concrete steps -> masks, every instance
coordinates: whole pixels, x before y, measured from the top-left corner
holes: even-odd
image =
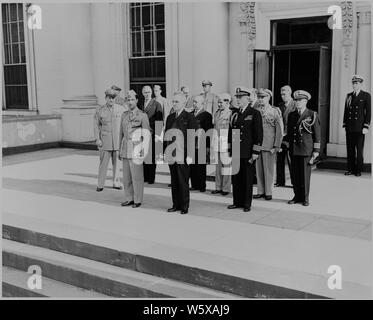
[[[3,286],[4,296],[31,297],[65,297],[88,298],[122,297],[133,298],[212,298],[216,299],[223,298],[234,298],[234,296],[208,289],[150,275],[71,255],[48,249],[8,240],[3,240]],[[28,269],[32,264],[40,267],[42,271],[42,290],[31,290],[27,288]]]
[[[297,281],[315,286],[315,282],[322,281],[318,276],[298,274],[290,270],[279,269],[224,257],[203,253],[185,248],[160,245],[137,239],[85,229],[73,225],[69,226],[54,222],[23,217],[16,215],[12,225],[3,224],[3,262],[4,266],[24,271],[31,265],[40,265],[43,275],[51,279],[88,290],[94,290],[101,294],[119,297],[168,297],[201,298],[259,297],[264,298],[323,298],[328,296],[307,292],[294,287],[293,283]],[[6,221],[11,222],[9,215]]]

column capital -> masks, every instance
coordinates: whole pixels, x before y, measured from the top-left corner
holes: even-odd
[[[362,11],[364,12],[359,12],[357,13],[358,17],[358,25],[370,25],[371,23],[371,11]]]

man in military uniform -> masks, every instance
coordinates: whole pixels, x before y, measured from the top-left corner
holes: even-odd
[[[99,192],[103,190],[105,182],[109,160],[112,159],[113,175],[113,188],[118,189],[122,189],[120,182],[119,173],[117,169],[117,162],[119,146],[119,123],[124,109],[114,103],[116,95],[115,91],[109,88],[105,93],[106,104],[97,108],[94,117],[94,133],[96,141],[96,144],[100,152],[100,160],[97,190]]]
[[[166,98],[162,96],[162,91],[161,86],[157,85],[154,85],[153,88],[155,99],[162,107],[163,120],[165,121],[165,120],[170,112],[171,107],[170,106],[167,99]]]
[[[305,206],[309,205],[310,178],[311,176],[311,166],[314,160],[318,157],[320,150],[320,122],[317,113],[307,108],[307,102],[311,99],[311,95],[307,91],[301,90],[294,91],[294,99],[296,103],[296,110],[290,113],[288,117],[287,132],[287,139],[289,143],[291,159],[291,163],[293,178],[293,182],[294,198],[288,202],[290,204],[301,203]]]
[[[291,178],[292,174],[290,168],[291,167],[290,162],[290,158],[288,144],[286,140],[288,116],[290,112],[294,111],[296,109],[295,105],[295,101],[291,98],[292,90],[290,86],[286,85],[281,88],[281,94],[282,102],[278,106],[281,112],[284,126],[284,137],[283,141],[281,145],[281,150],[277,153],[276,174],[276,182],[275,186],[285,186],[286,182],[285,173],[285,163],[287,160]]]
[[[189,87],[185,86],[182,86],[180,90],[182,91],[185,96],[187,102],[186,103],[185,109],[190,110],[194,109],[193,108],[193,97],[190,93],[190,91]]]
[[[269,103],[270,98],[272,97],[272,92],[268,89],[259,89],[257,94],[259,99],[259,106],[258,110],[260,111],[262,117],[263,131],[263,139],[259,156],[256,162],[256,173],[258,186],[257,187],[257,194],[252,198],[256,199],[262,197],[266,200],[272,200],[272,194],[274,178],[274,172],[276,160],[276,154],[280,149],[283,136],[283,124],[280,110],[272,107]]]
[[[369,93],[361,90],[363,79],[360,75],[354,75],[352,79],[353,91],[347,94],[345,105],[343,121],[343,126],[346,131],[347,163],[348,169],[345,175],[355,174],[356,176],[360,176],[363,169],[363,154],[365,135],[368,133],[371,119],[371,97]]]
[[[181,91],[174,94],[172,102],[175,112],[169,115],[166,120],[166,127],[164,137],[165,160],[169,165],[171,176],[172,200],[173,206],[167,210],[170,212],[174,212],[180,210],[182,215],[188,213],[190,199],[189,182],[189,178],[190,170],[189,166],[193,160],[194,152],[194,141],[190,138],[188,139],[187,131],[191,129],[193,131],[197,129],[197,124],[194,115],[185,111],[186,100],[184,95]]]
[[[155,154],[158,149],[161,153],[162,146],[155,148],[156,143],[159,143],[158,138],[156,142],[156,136],[160,137],[163,125],[163,115],[162,108],[161,104],[152,98],[152,90],[150,86],[143,86],[142,93],[144,97],[144,103],[142,107],[142,111],[145,112],[148,117],[152,135],[152,140],[148,154],[147,160],[145,158],[144,169],[144,180],[150,184],[153,184],[155,180],[156,168],[156,157],[160,155]],[[160,126],[156,126],[156,122],[160,123]]]
[[[201,192],[206,192],[206,167],[207,159],[209,152],[207,152],[210,147],[210,140],[207,136],[208,131],[213,128],[212,121],[212,115],[208,112],[204,110],[203,100],[203,96],[195,96],[193,101],[194,105],[194,116],[197,123],[197,129],[201,129],[206,135],[206,144],[202,145],[198,137],[196,137],[195,152],[195,159],[194,163],[190,165],[191,186],[191,190],[198,190]],[[198,154],[202,152],[205,156],[205,159],[201,159]]]
[[[232,176],[233,194],[233,205],[228,206],[228,209],[243,208],[244,212],[249,212],[251,208],[253,188],[253,182],[255,167],[255,162],[259,155],[263,138],[263,133],[262,118],[260,112],[252,108],[249,98],[250,94],[250,89],[243,87],[238,87],[236,90],[237,103],[240,109],[232,118],[232,124],[229,136],[230,150],[230,154],[232,158],[232,166],[238,160],[240,166],[238,173]],[[234,145],[239,143],[240,147],[239,155],[234,153]]]
[[[231,190],[231,164],[229,163],[228,142],[228,133],[232,111],[230,110],[231,96],[227,93],[223,93],[218,96],[218,109],[214,116],[214,129],[215,129],[211,146],[211,151],[214,156],[215,170],[215,189],[210,193],[215,194],[220,194],[224,196],[229,194]]]
[[[125,201],[121,203],[121,206],[128,206],[132,205],[133,208],[137,208],[141,205],[143,198],[144,185],[143,164],[143,160],[145,156],[145,152],[150,142],[150,128],[148,118],[145,113],[138,109],[136,94],[133,90],[130,90],[127,95],[129,111],[122,114],[119,135],[120,143],[119,158],[123,163],[123,180]]]
[[[202,83],[203,91],[202,95],[204,99],[204,109],[212,115],[214,115],[218,107],[217,103],[218,99],[217,95],[211,92],[212,82],[209,80],[203,80]]]

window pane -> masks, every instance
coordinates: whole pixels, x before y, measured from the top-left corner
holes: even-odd
[[[143,6],[142,9],[142,25],[145,26],[149,26],[151,23],[150,14],[151,10],[150,12],[150,6]]]
[[[19,22],[18,24],[19,32],[19,40],[20,42],[24,42],[24,31],[23,22]]]
[[[155,5],[155,24],[158,25],[164,25],[164,5],[162,4],[160,5]]]
[[[159,55],[163,55],[165,52],[165,45],[164,30],[160,30],[156,32],[157,42],[157,54]]]
[[[8,20],[7,15],[7,6],[6,4],[2,4],[2,22],[4,22]]]
[[[23,42],[21,45],[21,63],[26,63],[26,58],[25,49],[25,45]]]
[[[152,55],[154,54],[153,49],[154,48],[153,41],[153,32],[151,31],[147,31],[149,32],[144,32],[144,51],[145,55]]]
[[[3,24],[3,35],[4,43],[9,43],[9,38],[8,31],[9,33],[8,26],[7,24]]]
[[[18,44],[13,44],[12,47],[12,63],[20,63],[20,59],[19,48]]]
[[[18,19],[19,21],[23,21],[23,6],[22,4],[18,4]]]
[[[17,4],[10,4],[10,21],[17,21]]]
[[[18,24],[16,23],[12,23],[10,24],[11,36],[11,41],[13,42],[17,42],[19,41],[18,36]]]
[[[10,64],[11,62],[11,56],[10,49],[10,45],[6,45],[4,46],[5,58],[5,64]]]
[[[7,105],[7,109],[28,109],[28,93],[27,86],[5,86],[5,94]]]

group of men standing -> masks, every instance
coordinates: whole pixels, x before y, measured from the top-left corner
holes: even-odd
[[[103,191],[108,164],[111,158],[113,167],[113,188],[121,190],[116,161],[123,160],[123,181],[125,201],[120,205],[138,207],[142,204],[144,183],[154,184],[157,161],[162,160],[169,164],[171,179],[172,206],[167,212],[179,211],[183,214],[188,213],[190,198],[189,194],[190,190],[206,191],[206,163],[215,164],[215,189],[211,193],[225,195],[229,194],[233,185],[233,203],[228,209],[242,208],[244,212],[250,211],[252,199],[262,198],[272,200],[273,186],[285,186],[285,163],[288,162],[294,196],[288,204],[300,203],[305,206],[309,205],[311,166],[320,153],[320,121],[317,113],[306,107],[311,96],[306,90],[296,90],[293,95],[289,85],[281,87],[281,95],[283,102],[276,107],[269,104],[272,97],[272,90],[241,87],[236,88],[235,96],[236,106],[232,105],[232,96],[227,93],[217,95],[211,92],[212,81],[206,80],[202,82],[203,93],[194,96],[190,95],[189,88],[185,86],[173,95],[171,104],[162,95],[161,87],[157,85],[153,86],[155,98],[152,98],[153,89],[149,86],[143,86],[144,105],[138,106],[137,92],[130,90],[123,99],[119,94],[121,89],[114,85],[105,92],[106,104],[97,108],[95,115],[95,132],[96,142],[100,152],[100,162],[97,191]],[[358,88],[363,80],[360,76],[354,76],[352,85],[360,90],[356,93],[347,94],[344,118],[347,136],[348,166],[347,174],[361,174],[362,166],[362,148],[364,136],[369,127],[370,119],[370,95]],[[253,186],[255,175],[257,182],[257,194],[253,195]],[[189,136],[190,129],[198,134]],[[213,132],[206,140],[206,132]],[[274,175],[276,170],[276,184]]]

